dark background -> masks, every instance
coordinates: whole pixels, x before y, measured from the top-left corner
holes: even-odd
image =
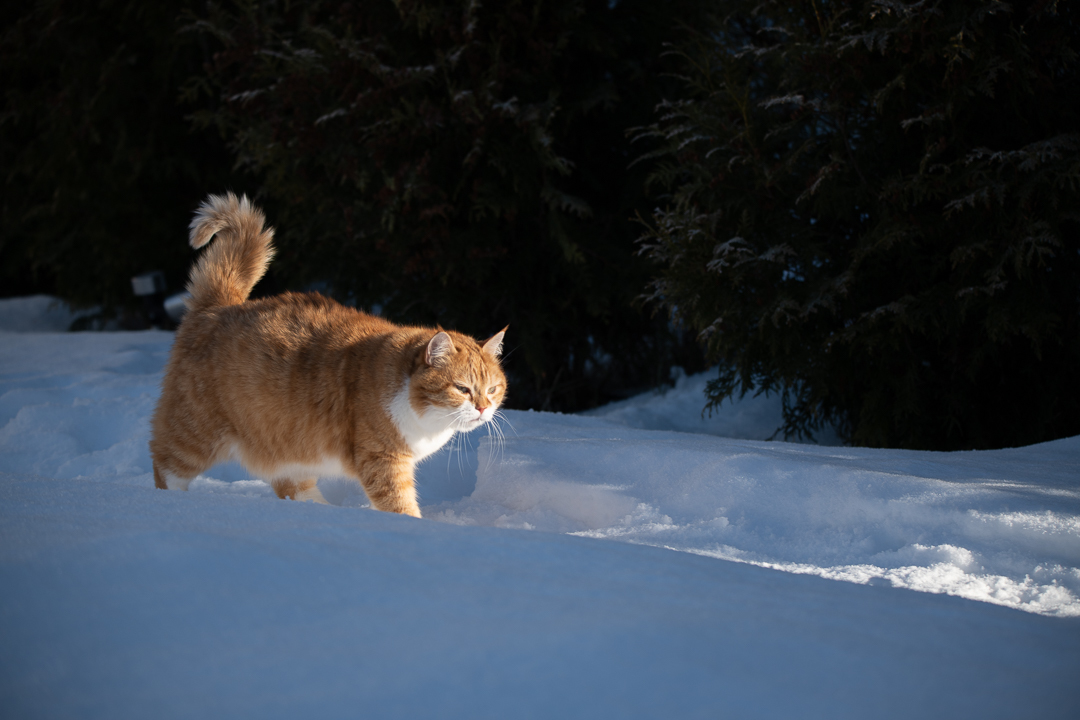
[[[483,4],[429,0],[368,2],[160,3],[52,0],[0,9],[3,107],[0,117],[0,293],[8,297],[45,291],[137,327],[141,319],[129,278],[146,270],[162,270],[173,293],[182,289],[192,258],[185,231],[195,206],[210,192],[243,191],[257,201],[277,230],[278,257],[256,293],[312,289],[403,323],[442,324],[484,338],[506,324],[511,407],[577,411],[665,383],[674,364],[694,372],[713,362],[720,372],[702,406],[745,392],[779,392],[785,397],[785,436],[807,435],[831,422],[854,444],[939,449],[1003,447],[1080,434],[1080,90],[1076,9],[1064,3],[947,2],[895,5],[860,2],[673,2],[564,0]]]

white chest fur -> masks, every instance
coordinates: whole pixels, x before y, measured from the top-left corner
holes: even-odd
[[[432,407],[421,415],[417,413],[409,399],[409,382],[407,378],[402,388],[393,398],[389,407],[390,415],[395,425],[411,449],[415,461],[419,461],[435,452],[449,441],[455,432],[454,425],[453,412]]]

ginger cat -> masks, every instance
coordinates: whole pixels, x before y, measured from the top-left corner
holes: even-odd
[[[237,460],[252,473],[269,481],[279,497],[326,502],[315,484],[319,476],[345,476],[357,479],[375,509],[420,517],[413,474],[415,465],[444,445],[457,431],[469,431],[491,421],[505,396],[506,380],[499,362],[505,328],[482,344],[454,331],[401,326],[344,306],[317,294],[286,294],[248,302],[249,292],[264,273],[273,254],[273,228],[264,228],[265,216],[244,197],[209,195],[190,225],[190,244],[198,249],[218,235],[190,273],[188,313],[177,332],[154,417],[150,445],[157,488],[186,490],[194,477],[220,461]]]

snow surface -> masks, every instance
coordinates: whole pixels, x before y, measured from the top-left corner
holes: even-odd
[[[237,465],[214,467],[185,493],[154,491],[147,445],[148,424],[173,336],[169,333],[62,333],[71,321],[48,297],[0,301],[0,717],[718,717],[1080,717],[1080,438],[993,452],[933,453],[765,442],[780,422],[777,398],[746,398],[702,419],[704,376],[682,378],[667,393],[651,393],[580,416],[507,411],[503,438],[464,436],[420,467],[423,521],[377,513],[347,480],[324,479],[319,488],[337,508],[282,501]]]
[[[673,368],[674,387],[646,393],[582,413],[586,416],[603,418],[617,424],[640,429],[663,430],[712,435],[740,439],[768,440],[773,438],[782,422],[780,397],[776,394],[755,396],[748,395],[733,402],[726,402],[718,409],[710,413],[703,410],[707,382],[715,377],[715,373],[702,373],[688,376],[679,368]],[[842,445],[840,439],[831,427],[816,434],[814,440],[821,445]]]

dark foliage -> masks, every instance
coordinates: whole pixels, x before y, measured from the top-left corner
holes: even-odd
[[[662,119],[638,133],[655,141],[665,164],[651,179],[671,192],[669,205],[649,218],[642,251],[663,267],[650,295],[693,329],[727,370],[709,389],[712,405],[748,389],[784,393],[786,434],[808,433],[833,420],[853,444],[938,449],[1002,447],[1080,433],[1080,122],[1079,9],[1071,3],[970,0],[735,2],[722,5],[727,14],[677,48],[685,67],[683,100],[665,104]]]
[[[225,185],[232,162],[222,141],[211,132],[194,136],[179,101],[180,84],[200,68],[203,52],[197,45],[178,42],[179,15],[193,2],[172,2],[39,0],[28,4],[6,3],[0,14],[0,73],[4,103],[0,112],[0,166],[4,185],[0,207],[0,292],[5,296],[48,291],[79,305],[100,305],[112,310],[133,302],[130,277],[151,269],[164,269],[173,290],[180,290],[191,254],[185,245],[187,221],[207,188]]]
[[[679,8],[644,1],[557,0],[553,2],[464,3],[441,0],[328,1],[304,3],[249,3],[192,17],[190,27],[216,48],[210,70],[187,85],[190,98],[223,98],[220,106],[197,117],[230,137],[239,164],[258,176],[280,250],[274,267],[287,286],[314,285],[362,307],[377,307],[395,321],[436,323],[485,337],[507,324],[512,405],[571,410],[596,404],[623,390],[657,384],[678,350],[667,327],[632,307],[648,278],[648,263],[634,256],[632,217],[642,203],[643,170],[626,171],[632,157],[624,129],[647,121],[661,96],[658,59]]]

